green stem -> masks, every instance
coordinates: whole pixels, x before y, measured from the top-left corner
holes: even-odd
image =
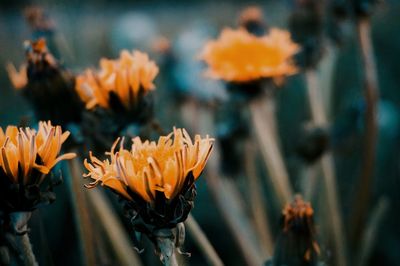
[[[213,246],[211,244],[193,216],[190,213],[185,223],[187,227],[189,232],[199,248],[203,253],[209,265],[218,266],[222,266],[224,265],[222,261],[219,257]]]
[[[171,230],[169,229],[165,229],[167,230],[160,230],[158,231],[156,236],[157,246],[160,252],[160,256],[162,263],[166,266],[178,266],[178,263],[177,258],[175,252],[175,245],[174,236]]]
[[[351,225],[351,238],[352,248],[355,248],[360,242],[361,230],[365,224],[364,224],[367,215],[371,191],[371,187],[374,170],[376,148],[378,131],[377,122],[377,108],[379,93],[375,62],[371,37],[370,35],[371,27],[369,18],[361,18],[357,24],[359,43],[364,71],[364,94],[366,106],[365,115],[365,130],[364,145],[362,167],[362,171],[356,184],[356,193],[355,197]]]

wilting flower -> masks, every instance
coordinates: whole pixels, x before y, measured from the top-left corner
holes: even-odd
[[[268,35],[258,37],[242,29],[235,30],[227,28],[223,30],[220,36],[217,40],[209,41],[205,46],[201,54],[201,58],[206,62],[209,68],[206,73],[210,77],[231,82],[248,82],[264,78],[279,78],[296,73],[297,69],[292,60],[292,56],[299,51],[299,46],[292,41],[289,32],[274,28],[271,29]]]
[[[136,230],[150,233],[153,229],[148,228],[171,228],[184,221],[192,207],[195,194],[195,182],[202,172],[210,155],[214,140],[208,137],[202,138],[197,134],[193,142],[185,129],[175,129],[171,134],[159,138],[158,142],[150,141],[142,142],[139,137],[132,139],[132,145],[130,150],[124,149],[122,141],[117,152],[116,149],[119,139],[115,142],[110,152],[105,153],[110,158],[102,161],[90,154],[91,164],[86,159],[84,163],[89,172],[85,176],[94,180],[88,185],[90,189],[99,183],[111,189],[127,201],[129,208],[133,211],[132,218]]]
[[[68,131],[62,133],[61,126],[52,126],[50,122],[40,122],[38,131],[28,128],[20,128],[13,126],[8,126],[5,132],[0,127],[0,190],[1,196],[0,211],[28,211],[35,208],[40,203],[51,200],[54,196],[49,194],[49,190],[42,192],[39,187],[45,180],[47,176],[55,165],[62,160],[71,159],[77,156],[73,153],[67,153],[60,156],[61,147],[69,135]]]
[[[45,39],[41,38],[36,41],[29,41],[25,43],[26,51],[26,58],[27,62],[20,67],[19,72],[12,63],[7,65],[7,69],[11,82],[16,89],[22,91],[23,95],[30,101],[33,106],[36,115],[39,120],[50,120],[58,124],[64,124],[70,122],[78,122],[81,117],[81,103],[74,89],[74,78],[72,74],[63,68],[48,50]]]
[[[120,53],[120,58],[115,60],[105,59],[100,59],[100,71],[96,72],[90,69],[85,71],[85,73],[77,77],[76,88],[82,100],[86,103],[86,107],[89,109],[99,106],[106,109],[115,107],[117,103],[122,106],[127,110],[132,109],[140,99],[141,96],[145,95],[149,91],[155,89],[153,81],[158,73],[158,68],[154,61],[149,60],[148,55],[139,51],[133,51],[133,54],[125,50]]]
[[[313,219],[314,211],[310,203],[304,201],[300,195],[297,195],[292,203],[286,205],[282,212],[282,230],[278,238],[273,259],[273,265],[318,265],[318,257],[320,253],[320,249],[316,239],[315,227]]]

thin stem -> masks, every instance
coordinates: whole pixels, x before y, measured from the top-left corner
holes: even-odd
[[[270,227],[262,194],[262,186],[260,182],[255,163],[256,161],[256,150],[252,142],[248,141],[246,144],[245,161],[246,174],[248,179],[248,189],[250,197],[250,202],[251,208],[259,238],[262,249],[263,258],[266,260],[271,256],[273,249],[273,238],[270,231]]]
[[[82,176],[81,165],[77,158],[68,161],[70,173],[70,178],[66,179],[69,185],[69,190],[74,210],[76,223],[78,230],[81,255],[83,265],[95,265],[96,261],[95,257],[92,227],[89,214],[89,209],[87,205],[87,200],[85,196]]]
[[[370,255],[376,241],[377,236],[379,227],[384,217],[387,212],[389,207],[389,203],[387,198],[381,198],[378,203],[372,211],[370,219],[366,226],[362,237],[361,246],[358,258],[356,265],[361,266],[367,265],[368,257]]]
[[[216,266],[222,266],[224,265],[222,261],[219,257],[217,253],[205,234],[200,227],[194,217],[190,214],[185,222],[189,232],[192,236],[197,245],[200,249],[205,257],[209,265]]]
[[[217,145],[216,145],[213,152],[213,158],[210,159],[208,164],[207,181],[209,191],[211,195],[238,247],[247,265],[252,266],[258,266],[262,264],[262,259],[258,248],[253,239],[255,235],[251,230],[251,227],[246,216],[243,213],[241,206],[238,202],[237,198],[239,194],[238,192],[233,190],[235,188],[229,185],[228,181],[225,182],[217,175],[219,159]]]
[[[334,159],[331,153],[327,152],[322,157],[320,161],[323,176],[324,180],[326,200],[331,223],[333,240],[337,258],[336,263],[341,266],[346,265],[346,247],[340,207],[340,202],[338,197],[334,163]],[[315,126],[327,126],[328,122],[326,116],[326,111],[323,106],[323,101],[322,94],[320,89],[316,71],[314,69],[310,69],[305,72],[306,78],[308,95],[312,118],[313,122]]]
[[[273,96],[267,95],[264,97],[260,97],[250,102],[250,109],[256,136],[259,143],[264,160],[273,186],[279,201],[280,207],[283,207],[286,203],[291,201],[293,193],[290,183],[289,178],[279,146],[278,135],[276,131],[275,118],[275,112],[274,108],[275,104]]]
[[[173,235],[168,234],[162,235],[164,234],[160,234],[156,236],[157,246],[159,250],[161,255],[161,259],[162,263],[166,266],[178,266],[178,263],[175,251],[175,244]]]
[[[135,252],[133,248],[131,243],[127,237],[127,233],[118,218],[111,205],[101,190],[93,189],[87,192],[88,200],[89,204],[94,208],[94,212],[98,219],[100,224],[107,235],[107,237],[111,243],[111,246],[114,250],[116,257],[118,261],[118,265],[132,265],[141,266],[142,264],[139,257]]]
[[[364,94],[366,106],[365,107],[365,130],[363,156],[361,175],[359,177],[356,184],[356,193],[354,201],[351,225],[352,232],[351,239],[353,248],[357,245],[364,222],[366,218],[371,191],[371,185],[374,171],[375,157],[378,131],[377,122],[377,106],[379,94],[375,60],[374,58],[372,41],[370,35],[371,29],[370,20],[367,18],[363,18],[358,21],[357,27],[359,43],[364,71]]]
[[[34,255],[30,241],[28,234],[29,233],[26,233],[20,236],[19,235],[20,251],[23,257],[23,261],[25,266],[38,266],[35,255]]]

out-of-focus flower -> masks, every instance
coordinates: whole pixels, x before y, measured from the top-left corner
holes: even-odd
[[[11,63],[7,65],[7,69],[11,82],[16,89],[21,91],[26,98],[30,101],[34,109],[36,117],[40,120],[50,120],[55,123],[63,125],[70,122],[80,122],[82,105],[77,94],[74,89],[74,78],[72,74],[63,68],[48,50],[45,39],[41,38],[36,41],[28,41],[25,43],[26,51],[26,58],[27,62],[21,66],[19,73]]]
[[[286,205],[282,212],[282,230],[278,238],[273,258],[273,265],[318,265],[318,257],[320,253],[320,249],[316,239],[315,227],[313,219],[314,211],[310,203],[304,201],[300,195],[297,195],[292,203]]]
[[[24,15],[28,23],[34,31],[38,31],[42,32],[55,30],[54,29],[55,25],[53,21],[51,20],[49,16],[44,10],[44,9],[38,6],[31,6],[24,9]]]
[[[264,35],[266,30],[266,24],[264,20],[264,15],[262,9],[258,6],[250,6],[242,10],[239,16],[238,23],[239,26],[244,28],[249,32],[255,35],[260,36]]]
[[[133,51],[133,54],[125,50],[120,53],[120,58],[116,60],[104,59],[100,59],[100,72],[95,72],[91,70],[87,70],[84,74],[77,77],[76,88],[82,100],[86,103],[86,107],[89,109],[99,106],[103,108],[112,108],[114,104],[113,101],[119,101],[125,109],[130,110],[138,102],[140,97],[149,91],[155,89],[153,82],[158,73],[158,68],[154,61],[149,60],[148,55],[139,51]]]
[[[62,133],[61,126],[52,126],[50,122],[40,122],[38,131],[28,128],[20,128],[13,126],[8,126],[5,132],[0,127],[0,197],[1,201],[0,206],[1,211],[7,210],[14,211],[29,211],[44,201],[48,201],[52,195],[48,195],[46,191],[42,193],[40,187],[53,167],[60,161],[74,158],[76,153],[67,153],[60,156],[61,147],[69,135],[68,131]]]
[[[299,46],[291,40],[289,32],[274,28],[270,30],[268,35],[258,37],[242,29],[235,30],[227,28],[223,30],[221,34],[217,40],[209,41],[204,47],[200,57],[206,62],[209,68],[205,74],[212,78],[221,79],[230,82],[248,82],[265,78],[279,78],[296,73],[297,69],[291,57],[299,51]]]

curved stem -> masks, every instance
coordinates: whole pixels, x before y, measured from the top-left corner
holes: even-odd
[[[365,107],[365,131],[363,157],[361,174],[358,179],[356,185],[356,191],[353,208],[353,212],[351,224],[352,233],[351,238],[352,247],[356,247],[359,240],[368,209],[368,205],[371,192],[371,186],[374,169],[376,148],[378,131],[377,122],[377,106],[379,93],[375,62],[371,37],[370,35],[371,27],[369,18],[363,18],[358,21],[357,27],[359,43],[364,71],[364,94],[366,106]]]

